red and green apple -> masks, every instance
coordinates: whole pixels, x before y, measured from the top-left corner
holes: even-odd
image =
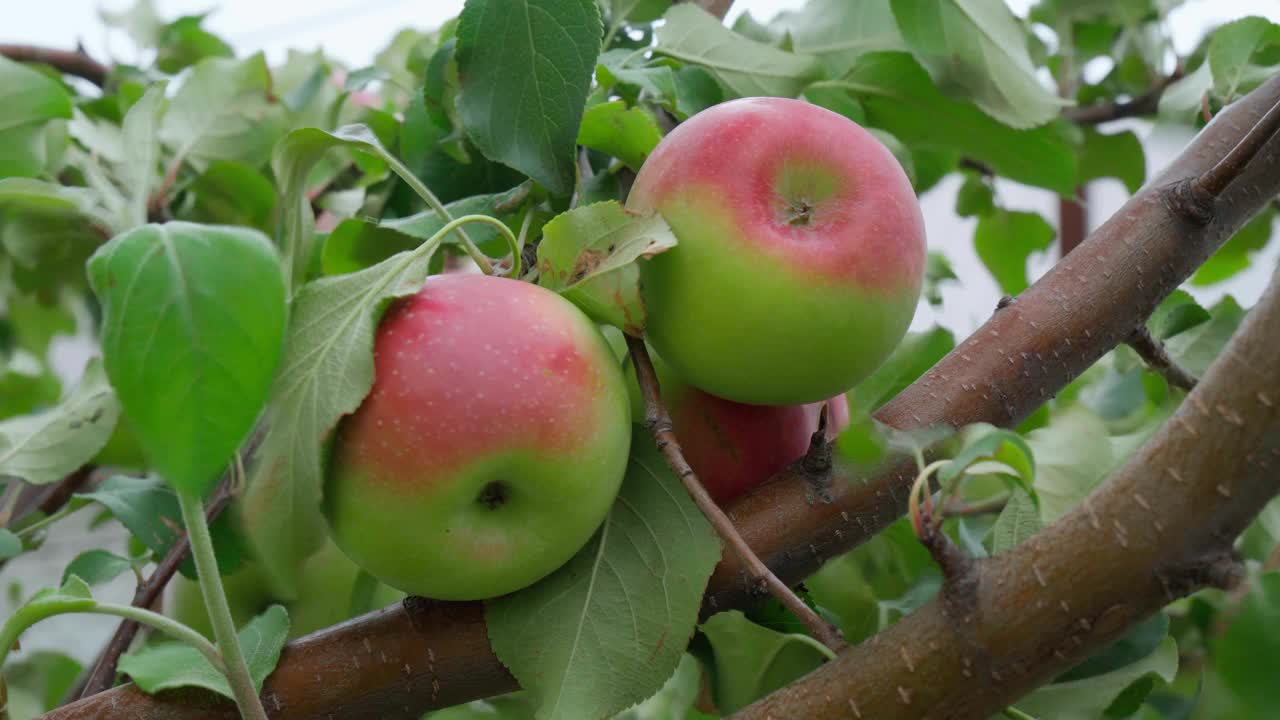
[[[483,599],[526,587],[561,566],[585,544],[603,521],[621,485],[631,441],[626,381],[605,340],[589,318],[561,296],[533,284],[482,275],[452,274],[429,277],[421,291],[392,305],[377,328],[374,351],[375,381],[361,407],[342,421],[336,433],[326,485],[325,510],[335,543],[359,565],[387,584],[413,594],[445,600]]]
[[[924,221],[909,180],[892,154],[867,131],[843,116],[803,101],[777,98],[746,98],[723,103],[696,114],[665,137],[642,166],[627,201],[629,211],[662,213],[680,244],[641,263],[642,296],[647,309],[647,337],[666,362],[690,384],[725,399],[751,404],[792,405],[822,401],[847,390],[871,373],[899,343],[912,319],[920,295],[925,260]]]

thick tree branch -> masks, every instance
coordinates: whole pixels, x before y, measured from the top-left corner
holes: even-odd
[[[99,87],[104,87],[109,68],[80,51],[71,51],[18,44],[0,44],[0,55],[16,61],[25,62],[36,62],[46,64],[65,74],[82,78]]]
[[[760,589],[760,594],[769,593],[802,622],[812,635],[832,650],[837,652],[847,646],[837,629],[819,616],[807,605],[761,561],[735,528],[731,520],[710,496],[684,457],[672,427],[672,421],[661,400],[658,380],[643,339],[627,336],[627,343],[646,408],[645,423],[661,452],[700,510],[743,567],[752,584]]]
[[[1081,661],[1169,602],[1205,586],[1231,587],[1244,573],[1233,554],[1232,543],[1280,488],[1280,304],[1280,268],[1267,293],[1194,391],[1150,442],[1076,509],[1010,552],[979,562],[978,578],[962,601],[942,596],[870,641],[841,654],[836,660],[735,715],[743,720],[777,717],[832,718],[928,718],[940,720],[982,720]]]
[[[1193,223],[1167,207],[1168,185],[1212,169],[1280,98],[1280,79],[1273,79],[1224,110],[1159,177],[1153,180],[1071,254],[877,414],[878,420],[900,428],[985,421],[1004,426],[1015,425],[1130,334],[1168,294],[1280,190],[1280,148],[1273,140],[1223,193],[1208,224]],[[479,603],[405,603],[290,643],[266,686],[267,707],[275,718],[331,717],[335,720],[364,717],[415,720],[423,711],[514,690],[515,683],[489,648]],[[726,509],[748,545],[786,582],[810,575],[823,561],[868,539],[902,515],[916,466],[908,462],[867,478],[836,457],[826,495],[815,499],[811,476],[794,467]],[[148,718],[154,720],[235,717],[234,708],[197,691],[149,698],[127,685],[48,713],[47,720]],[[734,557],[726,555],[710,580],[703,613],[745,605],[751,598],[749,581]]]
[[[1152,336],[1144,324],[1137,327],[1127,342],[1145,362],[1149,368],[1163,376],[1170,385],[1189,391],[1196,385],[1197,380],[1191,373],[1177,364],[1169,355],[1163,343]]]

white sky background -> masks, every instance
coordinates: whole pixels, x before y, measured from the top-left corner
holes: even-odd
[[[264,48],[272,61],[282,59],[287,48],[311,49],[318,46],[353,67],[365,66],[401,26],[432,28],[461,11],[461,0],[174,0],[154,0],[163,18],[214,10],[206,25],[231,43],[241,55]],[[917,330],[939,322],[963,338],[990,316],[1000,292],[971,246],[975,221],[956,217],[952,209],[959,182],[953,175],[922,197],[930,248],[945,251],[962,281],[945,286],[942,315],[922,307],[914,323]],[[80,41],[97,59],[131,61],[137,58],[131,42],[118,32],[109,36],[97,16],[97,8],[122,9],[133,0],[0,0],[0,42],[16,42],[70,48]],[[1169,16],[1178,53],[1188,53],[1205,28],[1251,14],[1261,14],[1280,22],[1280,0],[1191,0]],[[56,584],[62,567],[84,547],[85,528],[73,521],[57,525],[42,551],[11,560],[3,579],[5,585],[20,579],[24,584],[24,595],[43,585]],[[112,618],[64,616],[47,621],[24,637],[24,654],[41,649],[68,650],[83,661],[91,660],[116,625]],[[1255,303],[1280,254],[1280,241],[1273,241],[1250,270],[1231,282],[1195,292],[1202,302],[1211,303],[1229,291],[1246,307]],[[1189,131],[1172,132],[1140,122],[1129,123],[1147,143],[1148,176],[1159,170],[1187,143]],[[1005,207],[1038,211],[1055,222],[1056,200],[1049,192],[1001,181],[997,199]],[[1117,180],[1103,180],[1091,184],[1090,218],[1094,227],[1115,211],[1129,196]],[[86,339],[59,338],[54,362],[69,384],[78,375],[93,348]],[[803,0],[737,0],[729,20],[747,10],[761,20],[803,4]],[[97,592],[106,599],[128,602],[132,593],[130,577],[123,576]],[[1047,271],[1057,256],[1043,255],[1030,260],[1033,277]],[[1009,0],[1015,11],[1024,15],[1033,0]],[[123,532],[110,536],[117,552],[125,549]],[[0,597],[0,618],[12,610],[6,597]]]

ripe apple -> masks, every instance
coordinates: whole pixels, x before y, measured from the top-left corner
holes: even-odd
[[[900,342],[914,314],[922,284],[925,255],[923,219],[911,185],[894,156],[869,133],[845,117],[803,101],[777,98],[746,98],[720,104],[693,116],[661,141],[639,171],[626,206],[635,213],[661,212],[680,244],[641,263],[642,296],[648,311],[647,338],[678,374],[694,386],[729,400],[754,404],[783,405],[818,402],[850,388],[872,372]]]
[[[355,562],[386,583],[410,593],[445,600],[480,599],[504,594],[527,586],[561,566],[587,542],[607,514],[621,484],[630,445],[628,398],[622,371],[597,328],[581,311],[557,294],[526,282],[480,275],[452,274],[429,277],[420,293],[394,304],[378,327],[374,350],[375,382],[359,409],[339,423],[326,484],[325,509],[335,541]]]
[[[296,599],[289,602],[273,596],[268,583],[257,564],[247,563],[234,573],[222,579],[233,619],[239,628],[273,604],[284,605],[290,617],[289,638],[296,638],[339,623],[350,618],[351,600],[359,568],[330,541],[305,561],[300,571]],[[171,616],[212,639],[212,630],[199,585],[179,574],[170,584],[167,610]],[[403,598],[405,594],[379,582],[372,599],[371,608],[381,608]]]
[[[762,484],[793,462],[803,457],[818,426],[823,405],[829,405],[827,436],[832,439],[849,424],[849,408],[846,396],[839,394],[824,402],[782,406],[749,405],[717,397],[687,384],[674,374],[658,356],[651,353],[664,404],[672,420],[672,426],[685,458],[713,499],[725,504]],[[632,371],[629,375],[633,420],[643,422],[644,403]]]

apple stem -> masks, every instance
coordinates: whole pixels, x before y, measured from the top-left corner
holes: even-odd
[[[684,457],[667,411],[661,400],[658,380],[643,340],[629,335],[625,338],[635,367],[638,383],[645,401],[645,424],[653,436],[659,449],[698,507],[719,535],[744,566],[753,586],[761,586],[802,622],[813,637],[835,653],[849,647],[837,628],[823,619],[771,571],[749,546],[728,517],[710,496]]]
[[[225,664],[226,676],[242,716],[247,720],[267,720],[267,715],[252,679],[241,648],[220,576],[202,500],[198,494],[180,491],[177,495],[197,571],[200,586],[219,651]]]

